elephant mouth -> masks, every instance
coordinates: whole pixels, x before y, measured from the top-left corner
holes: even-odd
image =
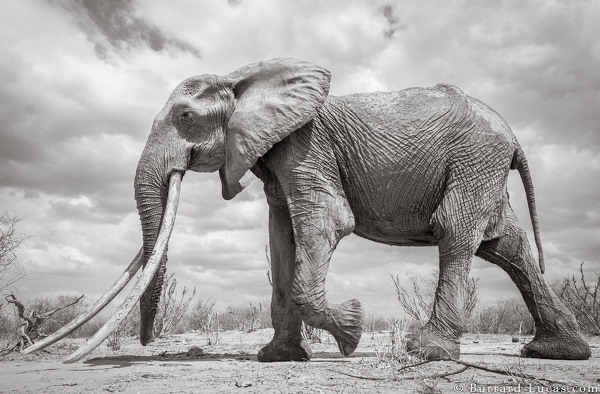
[[[117,330],[119,326],[127,317],[148,287],[159,267],[162,258],[165,252],[174,224],[179,199],[181,182],[184,172],[180,170],[173,170],[169,175],[167,200],[159,233],[151,255],[136,284],[111,318],[82,346],[65,359],[63,363],[70,363],[78,361],[87,355],[103,342],[107,337]],[[108,304],[133,278],[143,263],[143,247],[130,264],[107,292],[95,303],[82,314],[53,334],[38,342],[23,351],[25,355],[39,350],[67,336],[92,318]]]

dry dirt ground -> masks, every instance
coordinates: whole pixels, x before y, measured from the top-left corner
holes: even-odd
[[[593,354],[588,361],[566,361],[523,359],[518,358],[520,343],[512,343],[510,335],[465,335],[462,340],[462,360],[516,373],[521,372],[562,382],[558,383],[500,375],[470,368],[464,372],[442,378],[431,378],[432,375],[460,370],[462,366],[448,361],[431,363],[398,371],[402,364],[391,365],[383,354],[390,343],[389,333],[365,334],[357,351],[350,357],[341,357],[332,338],[327,336],[322,343],[312,344],[315,353],[311,362],[259,363],[256,358],[257,350],[271,338],[272,330],[264,329],[252,333],[236,332],[220,333],[220,346],[208,346],[206,337],[199,333],[182,334],[159,340],[144,348],[134,338],[122,340],[121,349],[114,351],[103,344],[84,361],[73,364],[62,364],[61,359],[83,341],[69,339],[49,348],[50,352],[24,356],[13,354],[0,358],[0,392],[7,393],[269,393],[379,393],[534,392],[600,392],[600,338],[590,338]],[[194,345],[203,349],[202,355],[188,353]]]

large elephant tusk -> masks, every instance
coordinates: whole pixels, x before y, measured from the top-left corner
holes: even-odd
[[[143,263],[143,247],[129,265],[108,291],[81,315],[51,335],[29,347],[24,350],[22,354],[28,354],[42,349],[56,342],[65,337],[84,324],[92,318],[114,299],[114,298],[131,280]]]
[[[72,363],[78,361],[87,355],[103,342],[109,335],[113,333],[126,318],[150,283],[158,268],[161,260],[165,252],[174,223],[178,204],[182,174],[178,172],[174,172],[170,177],[168,196],[161,226],[153,251],[142,273],[135,286],[111,318],[100,328],[96,334],[81,347],[66,358],[63,363]]]

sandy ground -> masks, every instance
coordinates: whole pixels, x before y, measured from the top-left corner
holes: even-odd
[[[50,352],[24,356],[13,354],[0,358],[0,393],[261,393],[384,393],[529,392],[600,392],[600,338],[590,338],[593,354],[588,361],[567,361],[524,359],[518,357],[520,344],[511,342],[511,336],[491,335],[465,335],[461,342],[462,360],[514,372],[519,371],[539,377],[560,381],[565,383],[548,383],[542,380],[529,380],[472,369],[444,378],[431,378],[431,375],[460,370],[461,366],[451,362],[437,362],[398,371],[401,365],[391,366],[382,355],[389,340],[388,333],[365,334],[357,351],[350,357],[341,357],[332,338],[326,336],[322,343],[313,344],[314,356],[310,362],[258,363],[255,353],[272,337],[272,330],[266,329],[251,333],[235,332],[221,333],[220,346],[208,346],[206,337],[198,333],[182,334],[159,340],[144,348],[133,338],[123,340],[121,348],[115,351],[103,345],[82,362],[62,365],[61,359],[84,340],[66,340],[49,348]],[[192,355],[187,352],[196,345],[203,349],[203,355]]]

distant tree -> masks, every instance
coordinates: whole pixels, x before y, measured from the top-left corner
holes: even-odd
[[[18,224],[21,219],[4,212],[0,217],[0,292],[5,291],[25,276],[25,269],[17,260],[17,251],[21,244],[27,237],[18,232]]]

